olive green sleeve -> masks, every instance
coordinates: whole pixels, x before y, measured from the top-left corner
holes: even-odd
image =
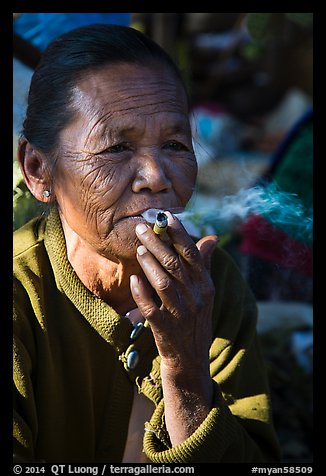
[[[21,312],[16,301],[14,308],[13,349],[13,448],[15,461],[34,461],[34,449],[37,432],[37,417],[32,379],[33,371],[33,364],[34,344],[32,331],[28,325],[28,321],[23,318],[24,313]]]
[[[182,443],[172,448],[168,448],[161,437],[164,433],[163,427],[164,423],[164,399],[157,407],[150,422],[145,426],[144,447],[145,453],[155,463],[210,463],[275,462],[279,460],[279,449],[271,423],[269,401],[266,393],[251,395],[248,387],[248,394],[234,400],[230,394],[222,395],[221,386],[214,379],[214,388],[215,392],[213,408],[202,423],[192,435]],[[249,381],[254,379],[247,374]]]
[[[144,451],[153,462],[162,463],[182,462],[189,463],[275,462],[279,460],[279,448],[272,423],[271,410],[266,373],[256,333],[256,306],[252,295],[234,264],[222,253],[220,253],[215,266],[216,273],[215,282],[216,290],[214,320],[214,338],[210,351],[210,370],[215,389],[213,406],[206,418],[191,436],[179,445],[171,448],[162,436],[166,432],[164,421],[164,400],[160,402],[151,419],[145,426]]]

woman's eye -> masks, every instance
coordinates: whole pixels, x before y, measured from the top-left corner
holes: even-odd
[[[168,141],[168,142],[164,144],[164,148],[171,149],[169,150],[179,151],[184,150],[182,151],[189,150],[187,146],[182,143],[172,140],[174,141]]]
[[[117,144],[106,149],[104,152],[109,153],[121,153],[125,151],[130,149],[131,148],[127,145],[129,144],[120,143],[122,144]]]

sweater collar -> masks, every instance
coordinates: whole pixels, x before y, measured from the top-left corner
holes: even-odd
[[[75,306],[80,313],[99,334],[106,341],[115,348],[119,360],[132,380],[141,379],[150,373],[152,366],[152,360],[157,355],[157,351],[152,333],[149,327],[145,327],[143,331],[136,341],[130,338],[134,328],[128,318],[120,316],[113,308],[90,292],[80,280],[70,263],[67,256],[66,244],[61,222],[57,208],[53,207],[47,218],[44,234],[44,242],[52,267],[57,286]],[[127,365],[128,356],[131,351],[137,351],[139,359],[136,367],[129,369]]]

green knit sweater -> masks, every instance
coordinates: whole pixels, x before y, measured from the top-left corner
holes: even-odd
[[[150,328],[146,327],[136,340],[129,339],[133,326],[128,319],[120,316],[107,304],[87,290],[76,275],[67,258],[65,240],[57,210],[53,208],[47,219],[34,219],[14,233],[14,450],[17,460],[33,461],[66,462],[121,462],[124,451],[133,396],[134,386],[156,405],[150,421],[145,424],[144,439],[144,451],[150,460],[157,463],[235,462],[278,461],[279,450],[271,420],[271,412],[265,371],[255,331],[256,307],[252,296],[235,265],[224,251],[217,249],[213,259],[212,273],[216,287],[215,306],[213,320],[214,339],[210,350],[210,369],[215,391],[213,408],[199,427],[186,441],[171,449],[164,422],[164,404],[160,376],[160,361]],[[131,370],[127,367],[127,357],[134,348],[138,351],[140,358],[137,366]]]

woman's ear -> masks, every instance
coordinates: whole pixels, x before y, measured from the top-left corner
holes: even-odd
[[[18,160],[23,177],[28,188],[32,194],[37,200],[48,203],[53,200],[51,188],[51,177],[50,177],[48,164],[45,155],[33,147],[26,138],[22,137],[19,141],[18,148]]]

